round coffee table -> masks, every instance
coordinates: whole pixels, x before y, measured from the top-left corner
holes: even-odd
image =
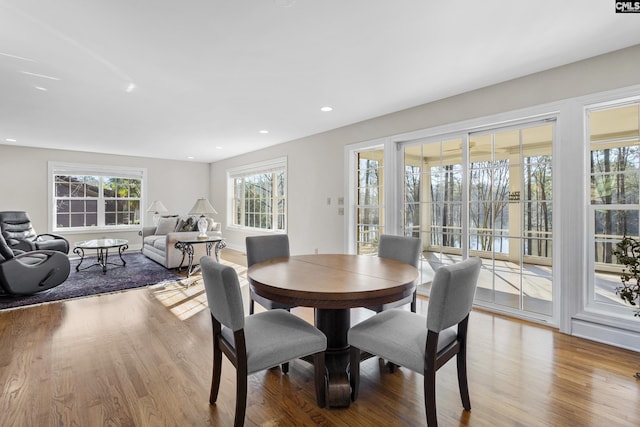
[[[97,262],[93,264],[83,267],[82,270],[96,266],[102,266],[103,275],[107,270],[107,264],[118,265],[118,264],[108,262],[108,253],[110,248],[117,248],[119,256],[123,266],[126,266],[126,261],[122,258],[122,254],[128,247],[128,240],[120,239],[93,239],[95,240],[90,240],[78,242],[74,246],[73,252],[79,256],[80,256],[80,261],[76,267],[76,271],[81,271],[80,267],[85,257],[85,250],[96,250]]]

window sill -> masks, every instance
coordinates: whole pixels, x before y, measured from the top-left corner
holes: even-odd
[[[258,228],[249,227],[234,225],[227,225],[225,229],[241,232],[257,233],[274,234],[287,234],[286,230],[278,230]]]
[[[113,233],[132,232],[136,232],[140,231],[143,226],[142,224],[140,225],[131,226],[115,227],[88,227],[84,228],[62,229],[54,229],[51,233],[68,235],[79,234],[104,233]]]

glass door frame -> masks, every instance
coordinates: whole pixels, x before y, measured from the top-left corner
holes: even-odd
[[[404,154],[406,147],[453,140],[462,140],[463,179],[462,188],[462,232],[463,240],[460,250],[461,256],[464,260],[469,254],[469,229],[470,225],[469,212],[469,190],[470,176],[469,153],[469,142],[472,136],[483,134],[493,133],[530,128],[550,124],[552,128],[552,171],[555,157],[554,153],[558,138],[557,127],[557,114],[553,114],[542,117],[531,117],[512,121],[507,123],[497,124],[475,128],[468,128],[455,132],[414,139],[408,139],[398,143],[398,154],[396,158],[398,176],[395,183],[396,189],[395,193],[401,196],[397,202],[403,206],[401,211],[404,215],[404,166],[405,161]],[[524,307],[513,308],[484,301],[476,300],[476,304],[496,312],[501,312],[518,317],[550,324],[557,324],[559,316],[559,300],[560,293],[558,287],[553,285],[552,278],[551,301],[551,315],[524,310]],[[398,229],[403,230],[403,216],[399,215]],[[552,250],[550,260],[552,267],[555,265],[554,260],[556,251]],[[557,227],[552,227],[552,249],[557,239],[553,239],[553,233],[557,233]],[[553,217],[557,216],[553,207],[556,203],[552,197],[551,203]],[[524,165],[520,163],[518,167],[521,173]],[[552,184],[556,179],[552,172]],[[523,292],[522,286],[519,292]]]

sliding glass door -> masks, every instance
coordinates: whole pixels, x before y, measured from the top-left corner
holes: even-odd
[[[483,269],[476,297],[477,303],[511,312],[523,312],[536,317],[552,316],[552,176],[551,163],[554,122],[536,122],[509,128],[491,129],[481,132],[467,133],[459,137],[404,144],[404,234],[421,237],[423,244],[423,283],[419,292],[428,294],[430,277],[439,266],[455,262],[467,256],[480,256],[483,260]]]

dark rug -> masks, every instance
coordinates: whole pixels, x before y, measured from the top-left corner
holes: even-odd
[[[119,265],[107,265],[107,272],[103,275],[101,267],[95,266],[76,272],[75,268],[80,260],[71,260],[71,272],[67,280],[57,287],[30,296],[13,297],[0,295],[0,309],[4,309],[88,296],[121,291],[150,285],[169,280],[176,280],[182,277],[174,271],[167,269],[138,252],[122,255],[127,265],[122,266],[117,256],[108,259]],[[82,267],[95,263],[95,257],[87,257],[84,261]]]

